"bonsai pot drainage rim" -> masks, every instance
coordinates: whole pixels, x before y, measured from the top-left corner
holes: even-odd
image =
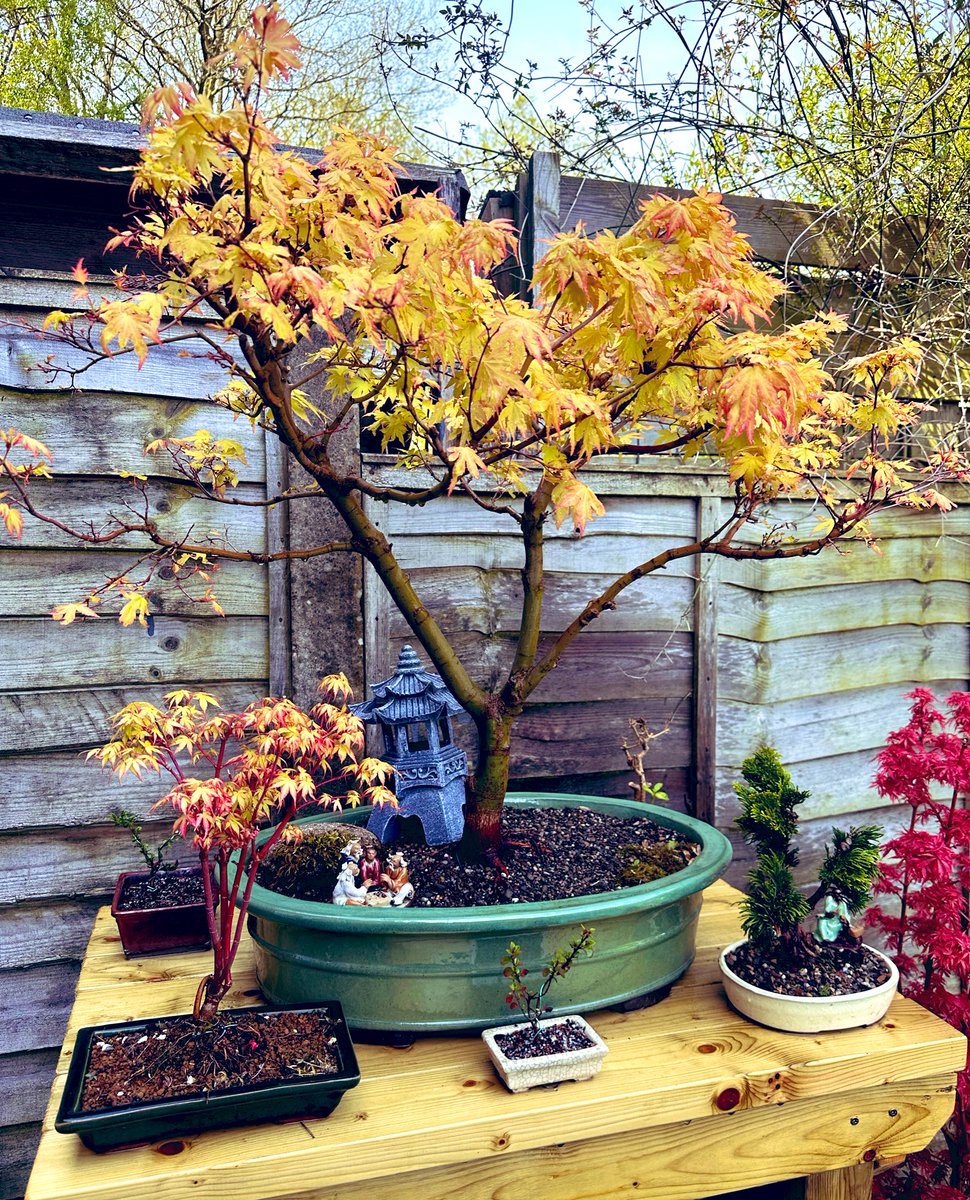
[[[513,1059],[507,1056],[495,1041],[496,1035],[507,1034],[521,1027],[521,1023],[494,1027],[482,1031],[481,1035],[496,1070],[511,1092],[520,1092],[538,1086],[569,1081],[584,1081],[599,1073],[608,1050],[607,1044],[584,1018],[573,1013],[540,1020],[537,1025],[541,1029],[571,1021],[578,1025],[592,1044],[591,1046],[539,1056]]]
[[[80,1105],[94,1034],[109,1036],[146,1028],[154,1022],[176,1019],[187,1014],[155,1016],[122,1022],[104,1022],[79,1029],[55,1123],[58,1133],[77,1134],[84,1145],[95,1152],[222,1128],[300,1118],[311,1119],[329,1116],[346,1091],[360,1083],[360,1073],[353,1045],[338,1001],[278,1006],[255,1006],[225,1010],[232,1013],[325,1010],[333,1025],[339,1069],[334,1073],[233,1087],[216,1092],[148,1101],[92,1112],[81,1112]]]
[[[722,981],[730,1006],[746,1018],[767,1027],[795,1033],[829,1032],[872,1025],[884,1017],[898,988],[899,976],[895,963],[880,951],[870,946],[865,948],[883,960],[890,972],[889,979],[876,987],[863,991],[824,997],[791,996],[762,989],[743,980],[731,970],[726,961],[727,955],[746,943],[743,937],[724,948],[719,961]]]

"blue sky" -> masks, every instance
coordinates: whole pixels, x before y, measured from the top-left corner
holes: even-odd
[[[512,13],[511,29],[504,60],[505,67],[526,70],[527,59],[537,64],[536,76],[557,76],[561,70],[560,59],[565,58],[575,62],[584,58],[589,42],[590,14],[575,0],[514,0],[485,0],[484,7],[496,13],[506,22]],[[657,21],[645,32],[641,41],[640,80],[651,84],[665,81],[669,72],[676,72],[684,62],[685,52],[665,22]],[[468,102],[456,97],[439,110],[428,126],[440,128],[449,138],[460,138],[463,119],[473,126],[479,124],[480,116]],[[540,109],[550,110],[557,106],[569,111],[573,104],[568,94],[555,86],[535,84],[532,91],[533,100]],[[632,0],[600,0],[597,9],[607,24],[619,23],[619,14]],[[681,0],[678,10],[689,15],[692,5]]]

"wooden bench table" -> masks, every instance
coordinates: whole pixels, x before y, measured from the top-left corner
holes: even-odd
[[[783,1034],[748,1023],[728,1009],[716,974],[719,949],[737,936],[737,891],[717,883],[706,892],[695,963],[667,1000],[634,1013],[599,1012],[591,1020],[611,1046],[602,1074],[593,1080],[510,1095],[495,1075],[478,1037],[426,1038],[406,1050],[359,1045],[362,1081],[326,1120],[246,1127],[98,1155],[52,1127],[77,1027],[98,1022],[188,1011],[209,957],[201,953],[125,961],[107,908],[101,911],[92,934],[26,1200],[180,1200],[195,1195],[211,1200],[414,1200],[507,1200],[520,1194],[574,1200],[628,1197],[685,1200],[806,1175],[804,1193],[814,1200],[860,1200],[868,1195],[873,1167],[924,1147],[953,1110],[955,1073],[966,1063],[966,1039],[940,1020],[903,997],[896,997],[885,1021],[872,1028],[816,1036]],[[230,1004],[252,1003],[255,988],[249,944],[242,947]]]

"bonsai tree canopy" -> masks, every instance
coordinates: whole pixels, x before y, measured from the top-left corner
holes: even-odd
[[[838,388],[821,361],[845,326],[830,313],[781,330],[768,325],[781,282],[752,264],[749,247],[715,194],[649,199],[629,232],[588,237],[579,229],[552,238],[532,280],[535,304],[499,295],[488,273],[516,248],[514,232],[505,222],[460,221],[438,197],[399,194],[392,151],[376,138],[337,131],[316,164],[280,146],[261,113],[265,92],[298,67],[299,45],[277,8],[260,6],[231,47],[236,99],[221,112],[183,83],[160,89],[146,105],[147,144],[134,173],[132,218],[109,244],[129,247],[144,262],[144,277],[119,276],[114,299],[91,297],[83,264],[75,269],[81,313],[51,312],[44,333],[54,347],[49,369],[83,377],[84,368],[57,368],[57,346],[83,350],[89,362],[125,353],[142,361],[161,343],[222,363],[227,383],[215,400],[278,438],[311,482],[265,501],[269,506],[304,497],[333,506],[347,527],[344,539],[267,554],[197,537],[191,529],[170,537],[137,504],[99,526],[72,526],[44,509],[33,483],[50,472],[48,448],[12,429],[0,435],[0,517],[15,538],[26,515],[53,522],[94,548],[136,532],[147,544],[137,576],[119,575],[81,599],[67,597],[53,615],[66,625],[117,605],[122,624],[148,621],[148,586],[165,564],[219,613],[217,593],[203,577],[217,564],[357,553],[370,563],[448,688],[476,723],[480,755],[467,786],[467,830],[482,848],[498,845],[515,717],[578,635],[622,599],[625,588],[678,558],[701,554],[760,559],[808,556],[841,539],[868,537],[866,518],[892,505],[947,508],[939,484],[967,477],[967,463],[947,451],[891,463],[887,446],[920,421],[921,406],[897,399],[919,370],[920,350],[906,339],[845,364],[846,388]],[[550,522],[582,529],[605,510],[584,470],[594,459],[626,453],[675,458],[703,452],[724,466],[733,491],[718,529],[627,566],[557,634],[541,640],[545,534]],[[420,507],[459,494],[517,528],[522,543],[521,612],[513,661],[504,679],[490,691],[457,654],[367,509],[368,500]],[[188,483],[208,498],[231,503],[241,446],[200,429],[193,437],[150,442],[147,452],[169,456]],[[332,441],[354,416],[411,475],[410,482],[383,482],[340,466]],[[799,541],[773,525],[761,540],[741,540],[744,527],[779,496],[811,497],[821,518],[812,536]],[[311,403],[306,388],[325,383],[326,401]]]
[[[809,798],[809,793],[796,789],[776,750],[765,745],[742,762],[742,782],[733,785],[742,807],[736,825],[756,853],[757,860],[747,877],[748,893],[741,902],[742,930],[757,953],[797,962],[815,953],[815,943],[800,925],[823,897],[829,897],[850,913],[861,910],[871,897],[872,885],[878,870],[881,828],[874,825],[851,827],[847,833],[834,828],[819,874],[819,884],[809,898],[796,888],[793,871],[800,858],[792,840],[798,833],[797,805]]]

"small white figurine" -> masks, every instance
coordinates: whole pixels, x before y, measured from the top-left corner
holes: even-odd
[[[333,903],[337,905],[364,906],[367,901],[368,891],[366,887],[357,885],[355,881],[358,874],[358,868],[352,860],[348,860],[343,865],[338,876],[332,895]]]
[[[408,905],[415,895],[414,885],[410,883],[407,863],[402,853],[396,852],[388,855],[386,871],[381,875],[381,881],[391,895],[391,906],[397,906]]]
[[[341,865],[351,862],[356,865],[359,864],[363,853],[362,844],[359,839],[353,838],[344,846],[341,852]]]

